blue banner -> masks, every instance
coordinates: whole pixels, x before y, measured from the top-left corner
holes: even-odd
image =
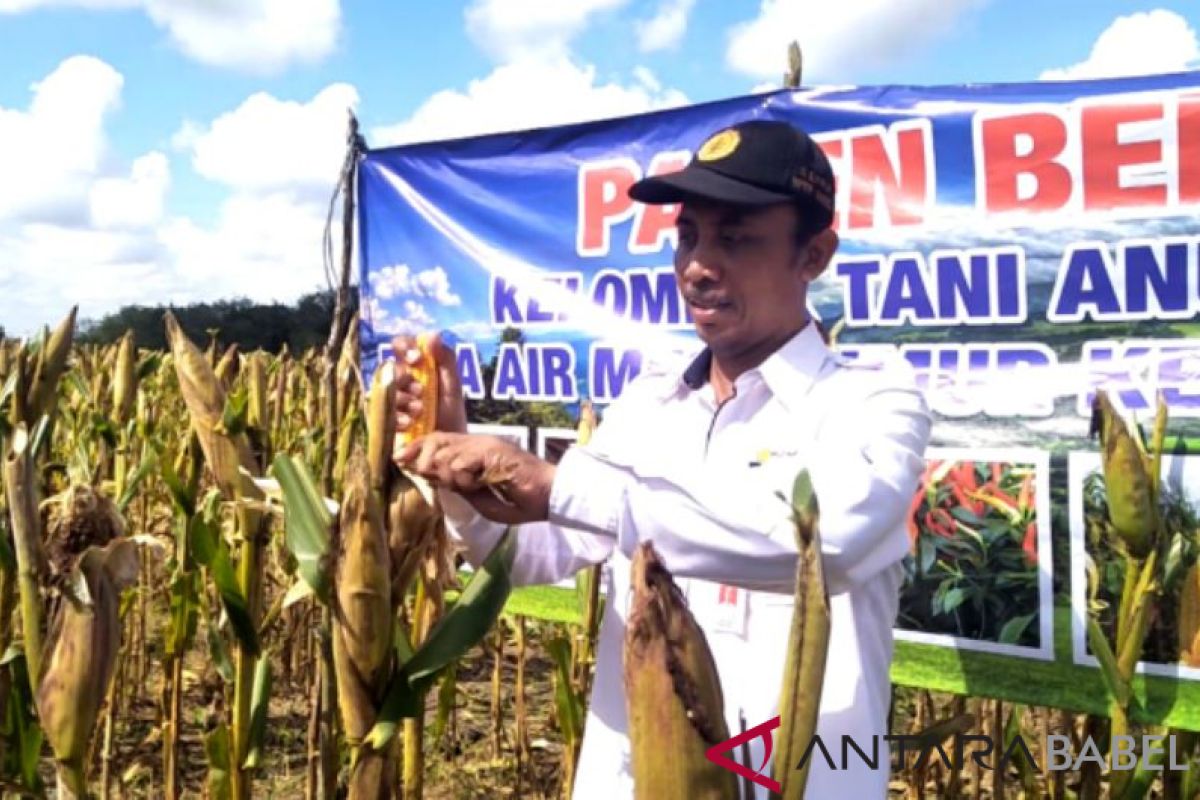
[[[1099,467],[1088,426],[1094,392],[1103,387],[1120,410],[1147,422],[1162,396],[1182,453],[1200,440],[1200,224],[1200,72],[1114,80],[933,87],[889,86],[785,90],[613,120],[368,151],[360,162],[358,190],[364,372],[371,374],[395,333],[437,329],[454,334],[461,372],[479,422],[516,424],[514,436],[551,458],[570,437],[570,408],[585,397],[604,407],[650,360],[698,347],[672,268],[677,207],[636,205],[625,193],[642,176],[678,169],[714,131],[751,118],[787,120],[809,131],[829,156],[837,179],[838,256],[810,292],[811,309],[842,352],[854,357],[900,356],[913,366],[935,415],[930,467],[909,519],[913,548],[896,632],[908,647],[981,651],[989,683],[1001,697],[1047,701],[1027,686],[1003,684],[1010,655],[1040,661],[1062,698],[1079,686],[1084,707],[1104,697],[1084,631],[1091,595],[1111,605],[1120,589],[1119,563],[1094,534],[1106,511],[1094,489]],[[1145,674],[1200,679],[1200,668],[1178,664],[1173,617],[1162,616],[1145,651]],[[1200,470],[1184,455],[1165,474],[1183,513],[1194,514]],[[949,667],[902,650],[900,680],[960,690],[939,678]],[[1194,704],[1178,718],[1200,726],[1200,694]]]

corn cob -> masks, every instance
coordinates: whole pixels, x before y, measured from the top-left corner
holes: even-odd
[[[704,634],[690,613],[682,594],[649,541],[636,549],[632,564],[633,597],[625,634],[623,664],[636,800],[724,800],[738,796],[735,774],[706,759],[706,750],[730,737],[724,716],[724,702],[717,670]]]
[[[410,362],[404,353],[401,359],[409,373],[420,384],[422,408],[420,414],[412,420],[408,428],[397,437],[397,445],[402,446],[430,433],[437,429],[438,399],[440,395],[439,379],[435,351],[437,340],[437,334],[422,333],[417,337],[416,348],[420,354],[415,362]]]
[[[121,338],[117,352],[113,385],[113,414],[118,423],[122,424],[132,417],[137,394],[136,375],[136,351],[132,329]]]
[[[261,352],[254,352],[247,357],[247,383],[248,395],[247,424],[251,427],[265,433],[270,431],[270,417],[268,403],[269,397],[268,393],[266,355]]]
[[[38,687],[36,702],[40,722],[58,762],[60,797],[86,796],[85,759],[100,707],[112,676],[122,636],[118,610],[120,592],[137,581],[138,561],[134,544],[128,538],[115,539],[103,548],[90,547],[80,557],[74,572],[75,579],[57,620],[57,634],[49,650],[48,665]]]
[[[227,391],[231,389],[240,371],[240,361],[239,348],[236,342],[228,347],[214,368],[214,372],[223,389]]]
[[[1094,399],[1091,434],[1099,433],[1102,447],[1102,459],[1110,524],[1112,529],[1134,558],[1144,558],[1153,548],[1158,528],[1157,488],[1151,481],[1151,466],[1140,441],[1116,411],[1105,392],[1097,391]]]
[[[66,367],[72,346],[77,307],[72,308],[68,315],[47,339],[38,354],[27,387],[28,392],[26,406],[28,416],[25,421],[32,427],[43,414],[53,414],[59,379]]]
[[[811,759],[797,769],[803,754],[816,732],[826,664],[830,629],[830,612],[821,559],[819,529],[819,507],[808,473],[805,469],[798,475],[793,487],[792,507],[798,552],[794,609],[789,638],[788,660],[784,670],[780,701],[780,725],[773,771],[775,780],[781,784],[783,800],[798,800],[804,796]]]
[[[1178,633],[1179,641],[1180,660],[1184,665],[1195,667],[1200,666],[1200,563],[1193,565],[1185,575],[1181,589]]]
[[[225,394],[217,377],[202,354],[181,330],[173,314],[167,312],[165,319],[168,339],[181,392],[188,409],[192,426],[199,440],[210,468],[218,485],[228,499],[243,496],[259,499],[262,495],[248,475],[239,473],[239,468],[245,468],[251,475],[257,471],[249,444],[244,434],[230,435],[224,431],[221,425],[224,408]]]
[[[333,651],[340,711],[348,740],[355,752],[350,778],[350,799],[355,800],[386,798],[395,767],[390,751],[361,750],[359,745],[375,723],[378,706],[390,676],[393,632],[393,614],[389,555],[382,511],[371,486],[371,476],[366,456],[357,449],[347,463],[344,499],[339,515],[338,546],[335,574],[336,603],[333,616]]]
[[[395,390],[391,363],[385,363],[376,370],[372,378],[372,384],[367,400],[367,440],[370,483],[378,502],[382,503],[386,500],[393,470],[392,459],[395,431]]]

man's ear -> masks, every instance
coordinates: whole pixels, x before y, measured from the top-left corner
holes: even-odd
[[[811,283],[821,276],[828,266],[837,250],[840,240],[837,233],[831,228],[827,228],[812,237],[799,255],[801,273],[807,282]]]

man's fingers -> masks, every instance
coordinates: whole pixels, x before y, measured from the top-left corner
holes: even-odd
[[[440,333],[434,336],[432,347],[441,388],[440,397],[441,402],[438,411],[438,428],[442,430],[466,432],[467,425],[461,380],[457,365],[457,356],[453,349],[445,343]]]

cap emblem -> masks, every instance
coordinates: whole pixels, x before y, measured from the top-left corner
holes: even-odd
[[[712,161],[726,157],[736,149],[740,142],[740,135],[736,130],[726,129],[711,136],[700,148],[697,154],[697,159],[701,161]]]

